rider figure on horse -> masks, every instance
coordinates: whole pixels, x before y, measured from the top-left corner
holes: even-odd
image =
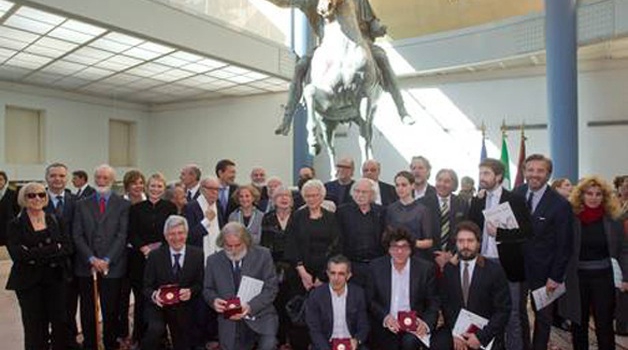
[[[381,74],[383,89],[391,94],[399,115],[404,123],[412,123],[412,118],[407,111],[397,83],[396,77],[385,52],[382,48],[374,44],[375,39],[386,35],[386,26],[382,25],[374,13],[368,0],[346,0],[345,1],[355,1],[357,14],[356,14],[363,37],[368,40],[370,50]],[[297,105],[301,99],[303,90],[303,85],[308,73],[315,48],[300,58],[296,64],[293,78],[289,90],[288,102],[285,107],[283,119],[281,124],[274,133],[288,135]],[[318,0],[267,0],[281,7],[295,7],[299,9],[306,15],[311,27],[320,40],[322,36],[322,18],[317,12]]]

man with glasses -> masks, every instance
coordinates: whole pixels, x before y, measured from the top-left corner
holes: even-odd
[[[433,265],[412,255],[414,240],[406,230],[400,228],[386,232],[383,245],[388,249],[388,255],[373,260],[370,265],[370,275],[368,291],[368,296],[374,327],[373,332],[375,348],[391,350],[411,350],[424,348],[426,344],[422,344],[419,338],[427,335],[435,329],[438,316],[439,300],[436,293],[435,270]],[[411,321],[413,312],[416,317]]]
[[[351,201],[350,190],[354,182],[352,178],[354,174],[354,162],[352,158],[348,157],[342,157],[336,163],[336,180],[325,183],[327,194],[326,199],[333,201],[336,206],[338,206],[344,203]]]

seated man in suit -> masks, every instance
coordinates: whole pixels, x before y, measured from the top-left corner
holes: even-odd
[[[364,343],[367,338],[369,330],[369,324],[364,290],[357,285],[347,283],[351,275],[351,262],[340,254],[329,259],[327,266],[327,274],[330,281],[312,290],[306,303],[306,320],[313,346],[313,350],[338,350],[331,345],[339,345],[341,340],[349,341],[352,349],[365,349]]]
[[[435,330],[439,306],[439,299],[436,293],[435,270],[433,264],[412,255],[414,240],[410,233],[400,228],[386,232],[383,245],[388,249],[388,255],[376,259],[371,262],[368,296],[373,326],[374,341],[377,349],[396,350],[410,350],[419,349],[423,346],[418,337],[427,335],[431,330]],[[416,314],[415,322],[417,326],[415,331],[404,331],[397,317],[413,310]]]
[[[399,199],[398,198],[395,188],[393,185],[384,182],[379,180],[381,170],[381,166],[379,162],[373,159],[369,159],[363,163],[362,168],[362,177],[370,179],[376,182],[377,190],[375,194],[374,202],[385,207]]]
[[[278,282],[271,254],[267,248],[253,245],[252,238],[244,226],[237,222],[230,222],[224,226],[218,239],[218,244],[223,250],[212,255],[207,260],[204,281],[203,298],[219,314],[218,321],[219,336],[221,349],[228,350],[247,350],[252,348],[257,341],[257,350],[274,350],[276,346],[276,335],[278,328],[278,317],[273,303],[278,290]],[[234,305],[233,298],[237,296],[240,285],[244,278],[252,279],[262,283],[261,292],[248,300],[240,300],[241,310],[235,313],[229,310]]]
[[[470,221],[461,221],[455,229],[455,239],[457,250],[457,258],[445,265],[441,285],[440,295],[442,299],[442,307],[445,324],[437,333],[433,342],[433,349],[453,349],[457,350],[478,349],[486,346],[495,338],[492,350],[504,349],[503,338],[504,330],[508,320],[511,305],[508,284],[502,269],[498,264],[479,255],[481,235],[481,230],[476,224]],[[463,308],[477,315],[490,320],[486,326],[474,333],[465,333],[460,336],[451,336],[459,313]]]
[[[141,343],[142,349],[150,350],[158,349],[168,326],[174,350],[189,350],[191,342],[189,332],[194,311],[194,303],[189,302],[200,295],[203,282],[203,252],[198,248],[186,244],[188,232],[188,224],[184,217],[173,215],[166,220],[164,227],[164,235],[168,245],[163,245],[149,254],[144,274],[144,294],[149,301],[146,310],[147,329]],[[169,285],[176,285],[171,291],[165,292]],[[170,296],[174,300],[167,300]]]

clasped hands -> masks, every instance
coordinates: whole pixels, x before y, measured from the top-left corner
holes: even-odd
[[[384,319],[384,327],[391,331],[392,333],[397,334],[401,329],[397,318],[389,314]],[[429,330],[428,325],[421,319],[417,316],[417,329],[412,333],[419,337],[422,337],[428,334]]]
[[[248,303],[241,302],[242,312],[235,314],[228,319],[234,321],[238,321],[249,315],[250,311],[250,307]],[[228,302],[225,300],[220,298],[216,298],[212,305],[215,311],[221,314],[226,311]]]
[[[186,288],[183,288],[179,289],[179,300],[182,301],[186,301],[190,300],[192,295],[191,290],[192,289]],[[162,307],[164,306],[164,302],[160,297],[161,292],[161,288],[160,288],[152,293],[152,300],[157,306]]]

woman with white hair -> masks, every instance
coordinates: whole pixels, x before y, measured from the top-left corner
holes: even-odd
[[[301,190],[306,206],[296,211],[287,230],[287,240],[286,258],[296,267],[297,277],[291,283],[293,295],[302,295],[311,289],[318,286],[327,281],[326,270],[326,264],[328,259],[339,252],[339,227],[334,214],[323,208],[322,204],[326,194],[326,188],[319,179],[311,179],[306,182]],[[307,349],[309,341],[306,329],[299,339],[291,339],[293,350]]]
[[[46,214],[44,210],[49,200],[46,189],[42,184],[31,182],[22,187],[18,194],[18,202],[23,211],[9,223],[7,233],[7,247],[13,263],[6,288],[15,291],[21,310],[24,333],[24,349],[29,350],[39,350],[44,349],[65,350],[68,344],[68,323],[66,307],[66,280],[72,278],[72,271],[68,260],[73,250],[71,239],[52,214]]]

